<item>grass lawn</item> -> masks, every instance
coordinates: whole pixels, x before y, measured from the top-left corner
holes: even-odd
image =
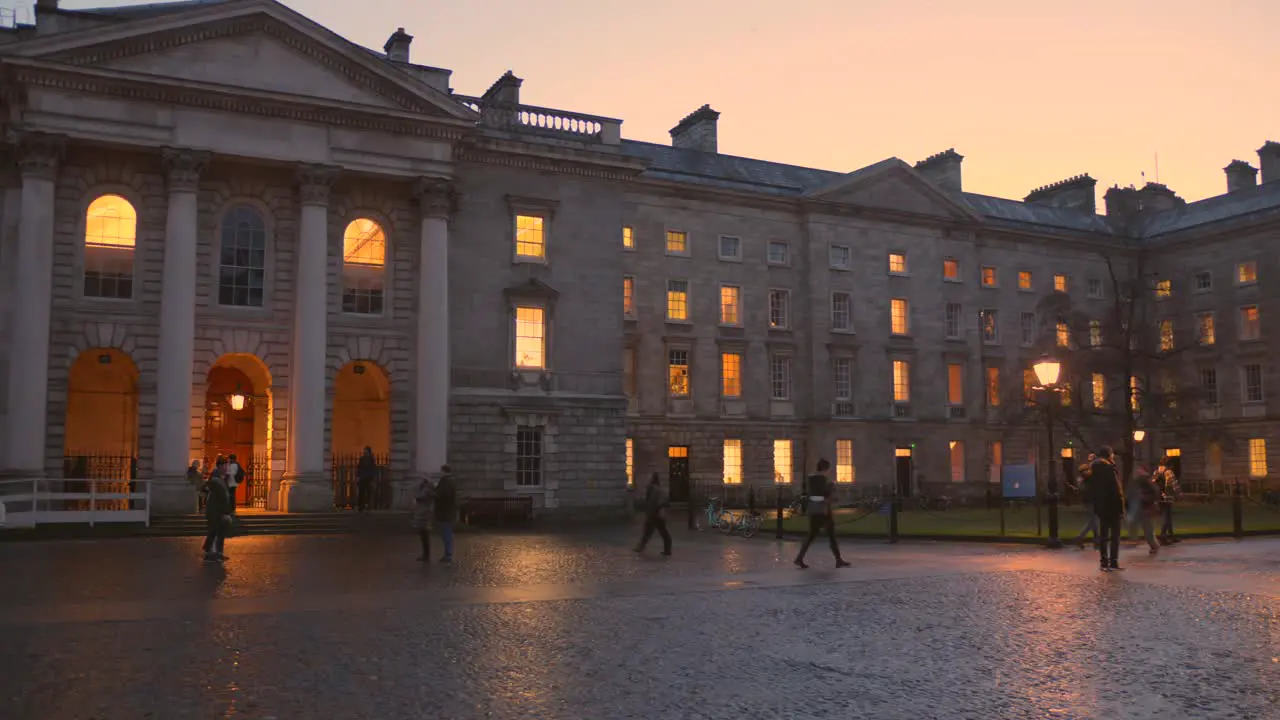
[[[898,514],[899,535],[1006,537],[1047,537],[1047,508],[1022,507],[1017,509],[1006,508],[1004,512],[1004,530],[1002,534],[1000,511],[981,508],[957,508],[944,511],[924,511],[909,508]],[[1228,533],[1232,531],[1231,502],[1216,502],[1209,504],[1193,504],[1175,507],[1174,524],[1178,533]],[[888,535],[888,516],[877,514],[867,515],[858,510],[841,509],[836,512],[837,532],[843,535]],[[1280,531],[1280,508],[1263,506],[1246,500],[1243,506],[1244,529],[1255,531]],[[1060,537],[1071,538],[1086,524],[1085,514],[1079,506],[1062,506],[1060,510]],[[786,517],[783,522],[784,531],[805,532],[808,527],[807,517]],[[765,513],[761,533],[775,531],[776,525],[773,514]]]

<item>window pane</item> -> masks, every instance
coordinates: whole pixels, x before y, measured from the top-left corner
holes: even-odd
[[[741,322],[739,310],[739,297],[740,289],[734,286],[721,286],[721,324],[730,325],[737,325]]]
[[[517,307],[515,317],[515,365],[520,368],[541,369],[545,368],[545,340],[544,309],[539,307]]]
[[[679,231],[669,231],[666,232],[666,252],[671,253],[683,254],[687,252],[687,236],[685,232]]]
[[[515,219],[515,230],[516,252],[517,256],[532,258],[545,258],[545,230],[543,217],[530,215],[517,215]]]
[[[792,441],[788,439],[775,439],[773,443],[773,471],[775,483],[789,483],[793,481]]]
[[[742,484],[742,445],[740,439],[725,439],[723,445],[723,484]]]
[[[681,349],[671,349],[668,354],[669,378],[669,391],[672,396],[682,397],[688,396],[690,391],[689,358],[688,351]]]
[[[516,445],[516,480],[518,486],[538,486],[542,484],[542,458],[543,452],[542,429],[538,427],[519,426],[517,430]]]
[[[671,320],[684,321],[689,319],[688,296],[688,282],[681,280],[668,281],[667,292],[667,317]]]
[[[722,353],[722,393],[724,397],[735,398],[741,396],[741,370],[742,356],[738,353]]]
[[[836,479],[837,483],[853,483],[855,480],[855,469],[853,461],[853,445],[852,440],[845,439],[836,441]]]
[[[905,403],[910,401],[910,373],[908,361],[895,360],[893,363],[893,387],[894,401],[900,403]]]
[[[891,300],[891,333],[897,335],[905,335],[909,333],[909,328],[908,305],[906,299],[896,298]]]
[[[770,369],[771,387],[772,398],[776,400],[789,400],[791,396],[791,363],[792,359],[790,355],[774,355],[771,359]]]
[[[256,209],[245,204],[231,208],[223,218],[221,230],[219,289],[219,303],[225,305],[257,307],[262,305],[263,296],[261,291],[265,281],[265,225],[263,219]],[[358,278],[355,282],[346,284],[348,288],[352,285],[360,286]],[[381,293],[380,281],[376,286],[376,290]]]
[[[963,365],[957,364],[948,364],[948,402],[952,405],[962,405],[964,401],[963,384],[964,386],[964,369]]]

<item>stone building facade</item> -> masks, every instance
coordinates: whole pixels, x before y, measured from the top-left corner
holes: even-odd
[[[1272,302],[1263,280],[1280,269],[1264,250],[1280,229],[1280,145],[1260,149],[1262,183],[1247,162],[1227,166],[1231,193],[1188,205],[1160,186],[1109,191],[1105,216],[1095,212],[1095,182],[1086,175],[1036,190],[1019,202],[965,192],[961,156],[951,150],[911,165],[893,158],[844,174],[720,154],[715,110],[703,106],[675,125],[670,146],[622,139],[620,120],[521,104],[521,80],[508,72],[478,97],[452,90],[449,71],[410,62],[411,36],[398,29],[379,53],[359,47],[272,0],[217,0],[73,11],[39,0],[35,24],[5,31],[0,53],[9,157],[0,228],[0,371],[0,465],[9,476],[67,479],[104,458],[128,458],[128,473],[151,480],[156,512],[186,511],[192,492],[181,476],[190,462],[233,450],[252,459],[261,506],[295,512],[327,509],[337,468],[366,445],[383,458],[402,506],[414,479],[450,462],[470,495],[530,495],[541,513],[598,513],[623,507],[629,481],[658,470],[679,500],[694,485],[793,483],[822,456],[850,486],[981,493],[1003,464],[1033,460],[1041,441],[1035,426],[997,412],[1054,329],[1042,311],[1046,294],[1066,295],[1084,314],[1111,302],[1102,279],[1141,260],[1176,283],[1180,324],[1216,310],[1222,340],[1186,356],[1188,378],[1211,366],[1223,379],[1221,392],[1198,420],[1222,429],[1210,449],[1198,424],[1152,429],[1154,443],[1181,450],[1188,469],[1207,474],[1267,474],[1269,347]],[[1228,337],[1226,320],[1249,306],[1258,329]]]

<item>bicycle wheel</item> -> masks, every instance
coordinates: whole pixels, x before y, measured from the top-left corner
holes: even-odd
[[[718,526],[721,531],[726,534],[731,534],[735,527],[734,517],[730,511],[724,510],[726,511],[722,511],[718,519]]]
[[[742,536],[745,538],[751,538],[759,528],[760,520],[758,517],[751,517],[746,519],[742,528]]]

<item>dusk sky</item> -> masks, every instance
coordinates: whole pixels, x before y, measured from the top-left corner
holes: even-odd
[[[1238,157],[1257,167],[1256,150],[1268,139],[1280,141],[1280,98],[1274,76],[1280,65],[1280,4],[1272,0],[1076,0],[1066,3],[987,0],[575,0],[291,0],[288,5],[357,43],[378,49],[398,26],[414,36],[412,61],[452,69],[455,91],[477,95],[508,68],[525,80],[521,99],[527,103],[622,118],[624,138],[668,143],[668,131],[680,118],[706,102],[720,112],[720,152],[847,172],[893,155],[912,162],[952,146],[964,156],[964,185],[970,191],[1019,199],[1032,189],[1086,171],[1099,181],[1099,208],[1104,188],[1155,179],[1158,152],[1159,180],[1190,201],[1225,192],[1224,165]],[[65,8],[103,5],[91,0],[68,0]]]

